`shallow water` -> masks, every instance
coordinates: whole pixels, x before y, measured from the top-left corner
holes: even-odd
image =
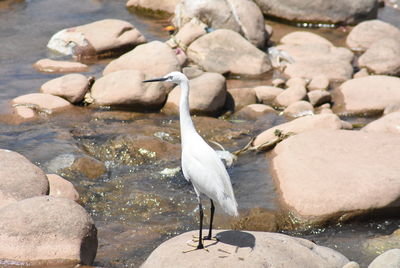
[[[68,114],[49,117],[35,122],[18,125],[0,123],[0,147],[17,151],[48,172],[58,173],[73,183],[81,196],[81,203],[94,218],[98,230],[99,246],[95,265],[110,267],[134,267],[139,265],[157,245],[173,235],[197,228],[197,209],[195,195],[190,184],[185,181],[181,172],[169,176],[159,173],[166,168],[177,168],[180,164],[179,126],[177,117],[163,114],[140,114],[123,111],[93,110],[85,107],[77,107]],[[46,45],[51,35],[62,29],[106,18],[116,18],[130,21],[150,40],[165,40],[168,35],[161,29],[169,24],[166,19],[154,19],[127,12],[125,1],[85,0],[80,1],[58,0],[16,1],[0,1],[0,38],[2,46],[0,56],[0,118],[6,113],[8,100],[20,95],[39,91],[40,84],[59,75],[38,73],[31,67],[34,62],[44,57],[63,58],[48,51]],[[236,164],[229,171],[242,216],[256,208],[272,212],[279,212],[274,185],[270,176],[268,159],[263,154],[247,153],[240,156]],[[348,257],[365,264],[372,258],[357,250],[363,238],[389,232],[399,227],[399,220],[384,220],[383,225],[380,220],[362,222],[316,230],[311,233],[294,233],[316,241],[320,244],[336,248]],[[256,122],[237,119],[230,121],[212,118],[196,117],[194,122],[205,139],[217,141],[230,151],[238,150],[247,143],[252,136],[269,127],[284,122],[284,118],[277,116],[267,116]],[[92,180],[82,174],[65,169],[70,160],[83,155],[88,155],[104,162],[108,172]],[[307,29],[326,37],[337,45],[343,45],[348,28],[335,29]],[[238,78],[228,81],[228,87],[239,87],[266,84],[272,77],[268,76],[264,81]],[[283,35],[298,28],[271,22],[274,28],[273,41],[277,41]],[[232,219],[220,213],[217,207],[216,228],[229,228],[236,223]],[[106,61],[91,64],[89,72],[84,74],[100,77]],[[400,21],[390,9],[382,17],[399,26]],[[208,209],[208,201],[204,200]]]

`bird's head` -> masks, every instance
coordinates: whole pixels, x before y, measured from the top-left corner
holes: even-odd
[[[172,82],[178,84],[185,81],[186,81],[187,83],[188,79],[183,73],[175,71],[168,74],[161,78],[156,78],[142,81],[145,83],[150,82]]]

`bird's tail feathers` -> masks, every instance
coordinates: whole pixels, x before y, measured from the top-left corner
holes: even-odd
[[[221,199],[223,200],[220,200],[220,204],[225,213],[229,214],[227,215],[238,217],[239,215],[237,207],[238,207],[236,200],[229,197],[225,196],[226,197]]]

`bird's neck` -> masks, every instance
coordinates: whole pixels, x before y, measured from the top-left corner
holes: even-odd
[[[180,115],[180,123],[181,137],[182,143],[186,143],[186,137],[190,136],[192,134],[197,134],[197,131],[196,131],[192,120],[190,115],[189,100],[189,86],[187,81],[185,81],[180,84],[181,89],[181,93],[179,109]]]

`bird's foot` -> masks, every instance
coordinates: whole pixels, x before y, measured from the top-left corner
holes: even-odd
[[[187,253],[192,252],[197,250],[202,249],[208,252],[210,251],[205,247],[204,247],[203,243],[197,244],[195,244],[187,243],[188,246],[192,247],[192,249],[190,249],[182,251],[183,253]]]
[[[206,240],[219,241],[217,237],[212,237],[208,235],[206,236],[205,237],[204,235],[203,240]],[[200,241],[199,240],[199,236],[197,235],[193,235],[192,238],[193,236],[193,241],[196,242]]]

